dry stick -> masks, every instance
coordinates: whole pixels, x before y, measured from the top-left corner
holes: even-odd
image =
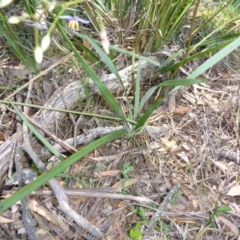
[[[51,132],[47,130],[31,118],[26,114],[24,113],[22,113],[27,120],[33,125],[50,137],[56,142],[63,148],[72,153],[73,153],[78,151],[73,147],[67,143],[67,142],[60,139],[55,135],[51,133]],[[15,114],[16,114],[16,112],[10,108],[11,107],[6,106],[7,109]]]
[[[77,149],[76,149],[72,146],[67,143],[67,142],[60,139],[55,135],[45,129],[46,128],[40,127],[42,126],[38,124],[29,117],[27,117],[28,121],[37,127],[41,130],[46,134],[51,137],[54,141],[60,145],[68,151],[72,153],[78,152],[77,151]]]
[[[230,150],[223,149],[223,150],[218,151],[217,155],[219,159],[220,158],[224,158],[228,160],[233,161],[237,163],[239,163],[240,157],[240,155],[235,152],[234,152]]]
[[[63,188],[67,196],[78,197],[97,198],[107,198],[125,200],[131,200],[142,203],[149,203],[153,202],[152,200],[146,197],[137,196],[127,195],[112,193],[105,192],[104,189],[99,188],[87,189],[66,188],[65,188]],[[53,196],[55,193],[53,191],[47,190],[36,190],[38,191],[34,191],[29,195],[46,196]],[[9,191],[5,190],[7,191],[3,191],[3,194],[7,194],[11,192]]]
[[[94,192],[107,193],[116,193],[121,192],[121,188],[119,187],[104,187],[100,188],[96,187],[97,188],[64,188],[67,195],[72,196],[78,196],[78,193],[86,193],[84,192],[90,193]],[[29,195],[39,195],[50,196],[54,195],[53,191],[49,190],[36,190],[38,191],[34,191]],[[11,194],[14,192],[11,190],[4,190],[2,195],[6,195]]]
[[[119,234],[119,240],[123,240],[124,238],[123,237],[123,233],[118,221],[117,221],[115,217],[113,216],[115,224]]]
[[[150,224],[147,226],[146,233],[150,236],[154,235],[153,234],[153,231],[154,225],[160,217],[161,216],[161,212],[165,210],[167,206],[167,205],[173,197],[175,193],[179,190],[181,186],[180,184],[176,184],[173,188],[166,196],[160,206],[160,207],[155,213],[152,217],[151,220]]]
[[[84,145],[86,145],[97,139],[113,132],[119,130],[123,128],[123,127],[119,126],[121,127],[98,127],[90,130],[89,129],[87,134],[83,133],[83,134],[77,136],[76,141],[77,139],[77,146]],[[69,145],[72,146],[73,146],[74,142],[74,138],[70,138],[66,140],[63,142]],[[64,152],[64,150],[61,146],[61,145],[57,143],[55,144],[54,145],[55,150],[56,149],[60,152]]]
[[[44,128],[31,118],[25,114],[23,114],[29,122],[35,126],[47,135],[49,136],[56,142],[68,151],[72,153],[77,152],[77,150],[73,147],[67,143],[67,142],[60,139],[55,135],[50,132]]]
[[[11,238],[8,238],[12,240],[16,240],[19,239],[15,237],[11,232],[11,230],[10,232],[8,228],[10,227],[6,224],[0,224],[0,228],[2,229],[1,234],[2,238],[3,236],[2,231],[3,231]]]
[[[73,210],[71,208],[68,203],[68,199],[64,191],[64,190],[55,179],[51,179],[49,182],[50,185],[53,190],[61,208],[64,213],[71,218],[81,227],[88,231],[95,236],[99,237],[103,236],[99,229],[97,228]],[[33,150],[30,144],[30,142],[28,133],[28,129],[25,125],[25,132],[23,135],[25,140],[23,146],[22,144],[22,149],[28,153],[28,154],[32,159],[36,165],[42,172],[46,172],[47,170],[44,164]],[[29,107],[24,107],[26,115],[28,115],[28,113]],[[30,100],[30,94],[27,98],[27,104]],[[33,86],[32,85],[31,83],[29,87]]]
[[[80,215],[77,213],[69,206],[68,199],[65,192],[64,188],[55,180],[57,179],[51,179],[50,181],[49,179],[49,184],[54,192],[59,204],[61,210],[68,216],[75,221],[78,225],[79,226],[95,236],[100,238],[104,236],[103,235],[100,230]],[[47,170],[44,164],[33,150],[31,146],[30,145],[22,144],[22,149],[29,155],[36,165],[42,172],[46,172]]]
[[[97,208],[100,204],[102,201],[103,200],[99,197],[96,198],[98,199],[95,199],[94,203],[91,207],[87,213],[85,217],[86,219],[90,219],[91,215],[96,212]]]
[[[45,70],[43,71],[35,77],[33,78],[28,82],[19,88],[14,92],[11,94],[6,98],[3,100],[7,100],[14,96],[29,85],[30,84],[32,83],[40,77],[46,74],[52,69],[65,61],[74,55],[74,53],[72,52],[62,58],[51,66]]]
[[[36,240],[38,239],[37,234],[36,228],[35,228],[33,219],[32,218],[31,214],[28,207],[26,198],[21,199],[22,218],[28,237],[29,240]],[[17,136],[18,134],[17,143],[18,141],[15,157],[15,165],[17,174],[18,184],[21,188],[24,184],[24,180],[22,177],[22,169],[23,171],[22,163],[23,153],[20,147],[20,145],[22,141],[23,130],[23,126],[20,125],[22,124],[18,121],[17,124]],[[26,100],[26,104],[30,96],[31,90],[31,85],[29,85],[29,88]],[[21,101],[21,100],[18,95],[16,100]],[[19,119],[21,118],[17,117],[18,120],[21,120]]]
[[[1,156],[0,161],[0,167],[1,171],[0,178],[0,182],[1,186],[6,177],[5,175],[8,170],[9,170],[8,178],[12,176],[11,172],[12,170],[14,154],[16,146],[17,140],[17,136],[15,133],[14,137],[9,138],[6,142],[4,145],[4,143],[0,145],[0,152]],[[9,168],[10,166],[10,170]]]
[[[10,146],[14,145],[13,146],[12,149],[12,153],[11,155],[9,167],[8,172],[8,178],[11,178],[12,174],[12,171],[14,163],[13,157],[14,159],[15,150],[17,143],[16,139],[12,139],[14,140],[10,142]],[[0,183],[2,183],[1,181]]]
[[[6,109],[4,105],[2,103],[0,106],[1,114],[2,112],[0,119],[0,125],[2,125],[2,122],[6,114]]]
[[[79,197],[98,198],[107,198],[116,199],[127,200],[131,200],[142,203],[148,203],[152,202],[152,200],[146,197],[127,195],[125,195],[113,193],[110,192],[119,192],[121,188],[110,188],[106,187],[108,188],[85,188],[81,189],[73,188],[64,188],[66,195],[73,197]],[[54,196],[54,192],[49,190],[38,190],[30,193],[30,195],[45,196]],[[12,191],[4,190],[1,195],[4,195],[12,193]]]

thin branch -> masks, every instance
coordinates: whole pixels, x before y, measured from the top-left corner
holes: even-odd
[[[235,163],[239,163],[240,159],[240,155],[235,152],[231,151],[232,150],[228,150],[222,149],[224,150],[220,150],[217,154],[218,158],[221,159],[219,158],[224,158],[230,161],[234,161]]]
[[[173,188],[165,197],[159,208],[152,217],[151,220],[150,224],[148,225],[146,229],[146,233],[150,236],[154,235],[153,234],[154,225],[160,217],[161,216],[161,212],[165,210],[168,204],[175,194],[180,188],[180,184],[178,184],[173,187]]]
[[[79,226],[95,236],[100,238],[104,236],[103,235],[100,230],[72,209],[69,205],[67,196],[64,189],[56,180],[57,179],[52,179],[48,182],[54,192],[55,195],[57,199],[61,210],[68,216],[76,222]],[[47,170],[44,164],[33,150],[31,146],[30,145],[22,144],[22,149],[29,155],[36,165],[42,172],[46,172]]]
[[[142,203],[150,203],[153,201],[152,200],[146,197],[136,196],[119,194],[113,193],[105,192],[104,187],[103,189],[99,188],[86,189],[68,188],[64,188],[66,195],[73,197],[78,197],[97,198],[104,198],[108,199],[108,198],[112,199],[131,200]],[[55,195],[54,191],[48,190],[36,190],[38,191],[34,191],[29,195],[46,196],[53,196]],[[7,194],[12,193],[12,191],[3,191],[3,194]],[[112,190],[114,190],[115,191],[113,187]],[[106,190],[109,191],[111,190]]]
[[[23,153],[20,147],[19,147],[22,141],[23,130],[24,126],[21,126],[20,119],[21,118],[17,117],[18,120],[17,125],[17,134],[18,138],[17,139],[18,145],[16,149],[15,161],[15,165],[17,174],[17,178],[19,187],[20,187],[24,186],[23,171],[22,163]],[[27,198],[25,198],[21,199],[22,216],[22,220],[27,233],[28,237],[29,240],[37,240],[38,238],[36,229],[34,225],[34,221],[33,220],[27,204]],[[29,87],[28,96],[30,96],[31,88],[31,84]],[[18,101],[22,101],[21,100],[17,95]]]

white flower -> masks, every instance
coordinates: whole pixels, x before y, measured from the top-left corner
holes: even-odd
[[[109,41],[107,36],[107,32],[105,29],[100,32],[100,36],[103,48],[106,53],[109,54],[109,44],[110,46]]]
[[[21,18],[16,16],[11,16],[8,20],[9,23],[12,24],[17,24],[21,22]]]
[[[13,0],[0,0],[0,8],[3,8],[10,4],[12,1]]]
[[[51,39],[49,35],[50,34],[48,34],[44,36],[41,42],[41,48],[42,52],[44,52],[48,49],[50,45]]]
[[[43,58],[43,52],[40,46],[36,46],[34,50],[34,54],[36,62],[39,64],[42,62]]]
[[[12,24],[17,24],[23,21],[24,20],[29,18],[29,15],[28,14],[23,12],[22,15],[23,16],[11,16],[8,20],[9,23]]]
[[[50,13],[53,9],[54,11],[54,9],[56,5],[56,1],[51,1],[53,2],[48,2],[47,8],[48,6],[48,10]]]

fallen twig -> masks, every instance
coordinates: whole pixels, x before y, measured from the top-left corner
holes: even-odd
[[[166,209],[167,205],[170,201],[174,195],[179,189],[180,188],[180,184],[178,184],[173,187],[173,188],[166,196],[161,204],[159,208],[152,217],[150,222],[146,229],[146,233],[150,236],[154,235],[153,234],[153,231],[154,225],[160,217],[162,212]]]
[[[86,230],[90,233],[99,238],[103,237],[103,235],[100,230],[72,209],[69,205],[67,196],[64,189],[55,179],[50,179],[49,184],[54,192],[55,195],[57,199],[61,210],[78,224],[78,226]],[[42,172],[46,172],[47,170],[44,164],[30,146],[23,144],[22,149],[29,155],[36,165]]]
[[[224,149],[220,151],[217,154],[218,158],[224,158],[230,161],[235,161],[233,162],[239,163],[240,159],[240,155],[230,150],[226,150]]]
[[[131,200],[136,201],[142,203],[148,203],[152,202],[152,200],[146,197],[136,196],[119,194],[107,192],[106,192],[105,193],[106,189],[97,188],[87,189],[67,188],[63,188],[67,196],[81,197],[96,198],[104,198],[108,199],[108,198],[112,199]],[[53,196],[55,195],[54,191],[48,190],[36,190],[38,191],[34,191],[29,195],[48,196]],[[2,194],[7,194],[11,193],[11,191],[3,191]],[[110,191],[109,188],[107,191]]]
[[[23,169],[22,163],[23,153],[20,147],[21,144],[23,140],[29,139],[28,136],[28,130],[25,124],[23,122],[22,126],[20,122],[21,121],[17,122],[17,135],[18,135],[16,152],[15,157],[15,165],[17,174],[17,178],[19,187],[20,187],[24,186],[25,180],[22,173]],[[36,228],[30,212],[29,208],[27,204],[27,198],[23,198],[22,200],[21,198],[22,219],[27,235],[29,240],[38,240]],[[31,93],[32,88],[32,84],[30,84],[28,89],[28,93],[25,102],[28,103]],[[26,112],[27,114],[29,109],[25,107],[24,111]],[[21,101],[18,96],[18,101]],[[23,135],[24,139],[21,139]]]

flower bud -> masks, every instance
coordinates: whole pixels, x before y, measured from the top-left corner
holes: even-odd
[[[21,22],[21,18],[16,16],[11,16],[8,20],[9,23],[12,24],[17,24]]]
[[[48,3],[47,7],[49,12],[53,11],[54,10],[56,5],[56,1],[51,1],[53,2],[48,2]]]
[[[48,34],[44,36],[41,42],[41,48],[42,52],[44,52],[48,49],[50,45],[51,39],[49,35],[50,34]]]
[[[109,41],[107,36],[107,32],[106,30],[102,30],[100,33],[100,36],[103,48],[106,53],[109,54],[109,44],[110,46]]]
[[[37,63],[40,64],[42,62],[43,58],[43,52],[40,46],[36,46],[34,50],[34,56]]]
[[[0,0],[0,8],[3,8],[10,4],[12,1],[13,0]]]

